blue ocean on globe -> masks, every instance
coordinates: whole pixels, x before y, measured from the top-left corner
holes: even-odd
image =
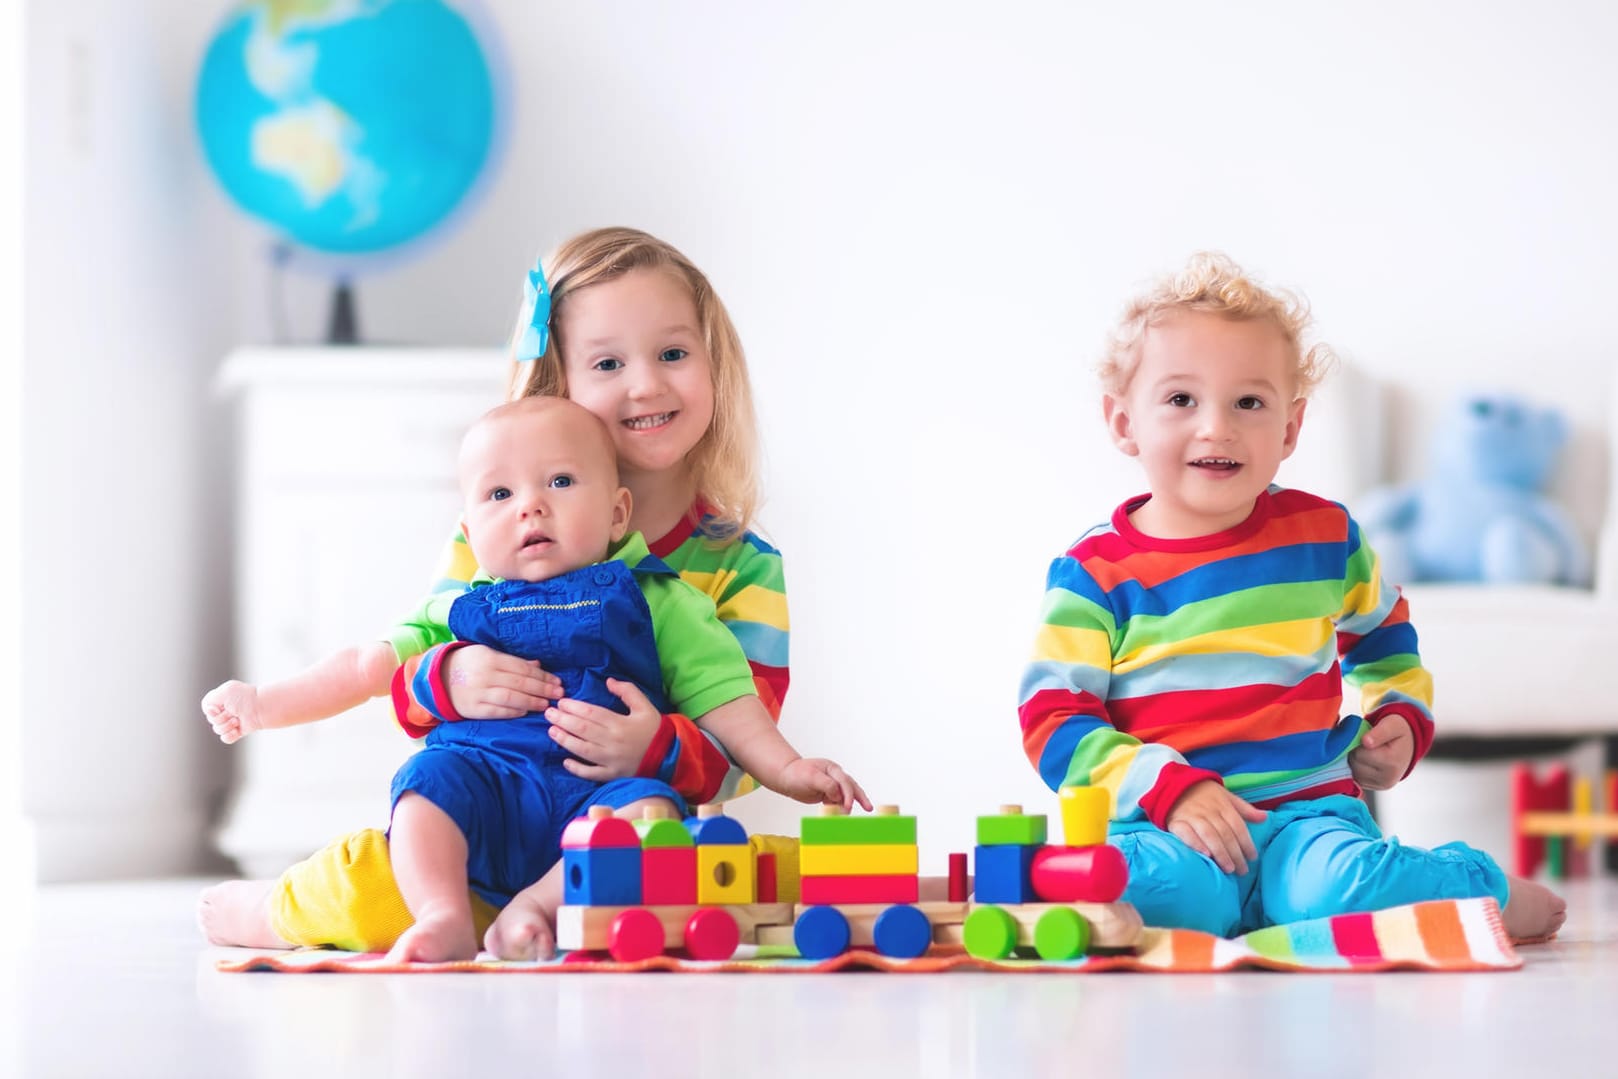
[[[464,10],[442,0],[262,0],[233,8],[207,49],[197,84],[196,117],[204,153],[218,180],[237,204],[296,243],[331,256],[361,256],[392,249],[416,239],[444,221],[475,188],[493,153],[497,121],[496,87],[489,58]]]

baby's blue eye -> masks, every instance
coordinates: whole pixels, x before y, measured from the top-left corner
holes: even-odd
[[[598,361],[593,365],[593,369],[600,371],[613,371],[621,368],[623,365],[622,361],[616,358],[607,357]]]
[[[499,502],[510,498],[513,495],[509,488],[503,487],[495,487],[489,491],[488,498],[492,501]]]
[[[1192,398],[1188,393],[1173,393],[1168,399],[1168,403],[1175,407],[1188,407],[1194,403]]]
[[[553,477],[550,482],[550,486],[555,489],[564,489],[574,485],[574,479],[568,475],[563,474]]]
[[[670,348],[665,350],[661,354],[660,359],[666,362],[673,362],[684,358],[689,354],[686,350],[679,348]]]
[[[1236,407],[1240,410],[1258,410],[1264,407],[1262,399],[1255,396],[1246,396],[1239,399]]]

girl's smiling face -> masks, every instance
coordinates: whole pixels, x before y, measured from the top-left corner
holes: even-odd
[[[1239,321],[1199,312],[1182,312],[1149,329],[1141,342],[1139,360],[1123,393],[1104,396],[1104,413],[1115,444],[1126,454],[1140,458],[1152,496],[1130,516],[1133,523],[1144,533],[1166,540],[1210,535],[1239,525],[1251,513],[1257,498],[1273,480],[1281,462],[1295,449],[1306,401],[1296,397],[1296,360],[1278,328],[1263,320]]]
[[[611,431],[623,474],[653,474],[679,470],[708,429],[715,413],[712,365],[693,298],[681,278],[655,269],[638,269],[569,294],[556,326],[568,397],[601,418]]]

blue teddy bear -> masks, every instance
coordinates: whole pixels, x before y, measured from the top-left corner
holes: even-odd
[[[1468,581],[1588,585],[1590,572],[1589,553],[1569,516],[1541,494],[1568,434],[1562,414],[1503,395],[1474,395],[1461,397],[1445,412],[1435,431],[1431,475],[1419,483],[1373,490],[1361,501],[1357,517],[1382,560],[1384,577],[1396,583],[1416,581]]]

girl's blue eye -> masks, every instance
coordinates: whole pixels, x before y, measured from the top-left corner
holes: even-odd
[[[598,361],[593,365],[593,369],[600,371],[613,371],[621,368],[624,365],[620,359],[608,357]]]
[[[1239,399],[1236,406],[1240,410],[1258,410],[1264,408],[1262,399],[1254,396],[1246,396]]]
[[[503,501],[511,497],[512,493],[509,488],[503,487],[495,487],[490,491],[488,496],[490,500],[496,502]]]
[[[661,354],[660,359],[666,362],[673,362],[685,358],[689,353],[685,350],[677,347],[664,350]]]
[[[1194,403],[1192,397],[1186,393],[1181,392],[1172,394],[1168,399],[1168,403],[1175,407],[1187,407]]]
[[[552,478],[550,482],[550,487],[554,489],[564,489],[573,486],[575,481],[570,475],[562,474]]]

